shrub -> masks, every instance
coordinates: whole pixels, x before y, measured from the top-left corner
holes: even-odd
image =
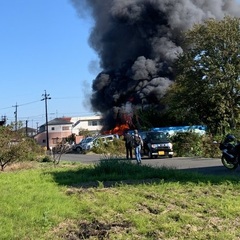
[[[121,138],[119,139],[115,138],[112,142],[107,142],[99,141],[98,145],[93,147],[91,150],[92,151],[95,153],[100,154],[105,154],[117,156],[121,156],[121,155],[125,154],[125,143]]]
[[[39,160],[41,161],[39,162],[52,162],[51,156],[46,155],[47,156],[45,156]]]
[[[221,136],[215,136],[214,138],[211,134],[207,134],[202,136],[202,151],[201,156],[203,157],[212,158],[216,158],[221,156],[221,152],[219,148],[219,144],[221,141]]]
[[[201,154],[201,138],[202,138],[199,134],[190,132],[184,132],[182,133],[177,133],[171,137],[172,142],[174,147],[174,151],[177,156],[200,156]]]
[[[211,134],[207,134],[201,135],[197,133],[191,132],[185,132],[181,133],[177,133],[171,137],[171,141],[172,141],[175,154],[179,157],[191,157],[195,156],[204,157],[219,157],[221,156],[221,152],[219,148],[219,144],[221,140],[221,136],[217,136],[213,137]]]
[[[23,137],[21,133],[12,130],[12,128],[8,126],[4,126],[0,127],[0,167],[2,171],[8,166],[13,164],[14,163],[24,161],[34,160],[35,159],[37,155],[41,154],[41,147],[37,145],[37,143],[33,140],[29,138]]]

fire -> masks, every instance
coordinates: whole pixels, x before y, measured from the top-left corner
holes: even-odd
[[[104,134],[118,134],[119,136],[123,135],[125,131],[130,129],[129,125],[127,124],[118,124],[116,127],[108,131],[105,131]]]
[[[103,132],[103,134],[117,134],[120,136],[124,135],[124,133],[128,130],[133,128],[134,126],[133,122],[132,121],[133,113],[131,105],[128,101],[125,105],[126,106],[122,106],[122,108],[120,112],[119,112],[117,117],[115,120],[115,126],[113,129],[109,130]]]
[[[112,130],[113,132],[113,134],[123,135],[125,131],[129,129],[129,128],[128,124],[121,124],[123,125],[118,125]]]

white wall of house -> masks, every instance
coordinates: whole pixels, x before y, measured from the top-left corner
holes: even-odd
[[[78,135],[79,131],[82,130],[87,130],[93,132],[99,132],[102,128],[102,126],[101,121],[102,117],[98,115],[94,116],[80,117],[75,117],[71,118],[71,121],[74,123],[72,129],[72,133]]]
[[[69,132],[70,130],[70,133],[72,128],[71,124],[67,124],[63,125],[49,125],[48,128],[49,133],[52,132],[63,132],[61,133]]]

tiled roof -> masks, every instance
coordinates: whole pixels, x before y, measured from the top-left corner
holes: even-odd
[[[71,118],[66,118],[68,117],[64,118],[56,118],[48,122],[48,125],[59,125],[72,124],[71,120],[70,122]]]
[[[36,132],[37,130],[33,128],[27,127],[27,131],[30,132]],[[24,132],[26,131],[26,127],[23,127],[18,130]]]

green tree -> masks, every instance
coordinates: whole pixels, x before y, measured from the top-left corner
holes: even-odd
[[[21,136],[23,135],[18,132],[13,130],[12,127],[8,126],[1,126],[0,129],[0,168],[3,172],[5,168],[10,165],[16,162],[31,160],[34,160],[34,153],[37,154],[35,155],[43,153],[41,152],[41,148],[40,146],[36,144],[36,142],[29,138],[24,138]]]
[[[79,129],[79,135],[85,136],[84,137],[92,135],[91,134],[91,132],[87,129],[81,129],[83,128]]]
[[[185,38],[186,48],[184,52],[178,59],[176,63],[176,80],[169,92],[167,98],[170,108],[170,112],[182,121],[186,121],[190,124],[203,124],[207,125],[210,131],[215,134],[217,133],[224,134],[229,129],[234,129],[239,122],[240,78],[240,46],[239,42],[240,36],[240,19],[232,17],[226,16],[222,20],[218,21],[213,19],[208,19],[202,24],[195,24],[192,29],[185,33]]]
[[[134,113],[133,120],[132,118],[133,126],[130,127],[134,127],[143,130],[147,130],[150,128],[158,127],[175,126],[182,125],[186,125],[187,123],[177,120],[176,120],[175,116],[174,116],[164,109],[160,109],[155,106],[151,105],[148,106],[143,109],[137,109]]]

